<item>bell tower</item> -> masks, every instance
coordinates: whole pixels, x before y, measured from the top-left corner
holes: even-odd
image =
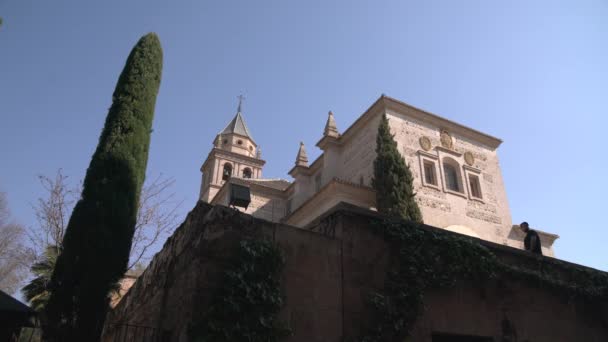
[[[261,152],[258,146],[253,139],[245,123],[242,113],[242,104],[243,96],[239,96],[239,102],[236,115],[220,133],[218,133],[213,143],[213,147],[206,159],[201,168],[202,176],[201,187],[199,199],[206,202],[211,202],[219,190],[231,177],[248,178],[256,179],[262,177],[262,169],[265,163],[261,158]]]

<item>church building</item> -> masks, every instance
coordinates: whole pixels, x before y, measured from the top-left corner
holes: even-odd
[[[215,137],[212,149],[201,167],[202,177],[200,199],[207,203],[229,205],[231,184],[246,186],[250,191],[251,201],[248,207],[239,209],[258,218],[306,229],[316,227],[321,216],[340,202],[344,202],[375,211],[375,193],[371,185],[375,155],[376,136],[381,116],[386,114],[397,145],[413,175],[416,198],[426,224],[512,247],[523,248],[523,234],[512,222],[497,153],[502,140],[417,108],[382,94],[350,127],[341,133],[336,126],[333,113],[329,112],[323,133],[316,146],[323,151],[316,160],[309,162],[304,144],[300,142],[294,166],[289,172],[294,181],[263,178],[262,173],[265,161],[261,159],[261,152],[244,120],[240,102],[235,118]],[[543,254],[553,256],[553,243],[559,236],[535,229],[541,237]]]

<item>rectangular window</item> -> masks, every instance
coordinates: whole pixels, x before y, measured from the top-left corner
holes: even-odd
[[[469,174],[469,181],[471,192],[471,196],[477,198],[481,199],[482,197],[481,189],[479,179],[479,177],[475,175],[471,174]]]
[[[440,176],[442,175],[439,173],[437,156],[427,153],[423,151],[418,151],[420,166],[420,181],[423,186],[430,187],[439,190]]]
[[[423,162],[424,168],[424,173],[425,181],[428,185],[429,184],[437,186],[437,180],[435,172],[435,164],[432,162],[426,160]]]

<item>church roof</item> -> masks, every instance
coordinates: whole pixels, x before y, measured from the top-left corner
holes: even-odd
[[[225,134],[237,134],[248,138],[253,141],[254,141],[248,129],[242,116],[239,110],[236,115],[233,119],[224,129],[220,134],[224,135]]]

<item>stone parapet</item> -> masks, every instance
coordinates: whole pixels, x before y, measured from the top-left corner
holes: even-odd
[[[221,275],[239,240],[253,238],[274,241],[284,254],[286,262],[283,273],[281,286],[285,299],[285,305],[280,315],[294,333],[285,341],[344,341],[358,338],[372,320],[373,312],[367,302],[370,292],[384,287],[387,268],[392,259],[391,250],[385,241],[374,232],[373,226],[382,222],[380,214],[352,205],[341,203],[303,229],[262,220],[226,207],[199,202],[153,260],[147,269],[107,318],[102,341],[112,341],[116,338],[131,342],[130,335],[123,339],[119,327],[128,325],[151,328],[166,341],[188,341],[188,327],[203,315],[216,289],[221,286]],[[412,332],[413,341],[431,342],[434,332],[488,337],[498,342],[506,337],[505,321],[520,340],[543,341],[608,341],[608,298],[599,297],[592,305],[579,297],[564,296],[543,287],[541,283],[514,278],[480,284],[458,283],[454,288],[432,289],[424,296],[426,311],[417,319]],[[605,280],[606,273],[560,260],[533,255],[517,249],[466,236],[469,241],[485,246],[503,263],[532,273],[549,275],[564,287],[576,287],[583,275]],[[464,236],[441,229],[424,225],[416,229],[424,229],[440,236]]]

